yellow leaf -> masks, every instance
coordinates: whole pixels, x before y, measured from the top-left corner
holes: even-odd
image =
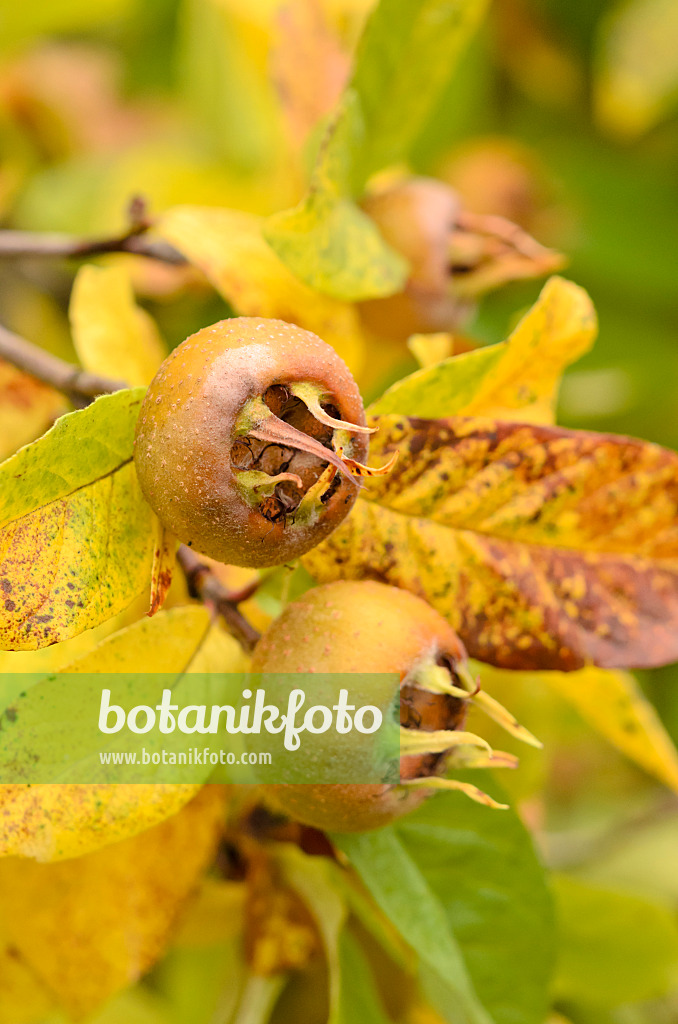
[[[407,1015],[405,1019],[406,1024],[444,1024],[444,1019],[431,1007],[423,1003],[417,1003],[409,1008]]]
[[[145,618],[120,631],[104,641],[93,650],[61,670],[65,673],[169,673],[186,671],[191,666],[210,630],[210,618],[206,609],[199,605],[185,605],[160,613],[152,619]],[[229,671],[226,666],[221,671]]]
[[[31,650],[72,637],[123,610],[150,580],[152,549],[148,542],[153,533],[152,513],[140,490],[133,463],[128,462],[109,475],[10,522],[0,533],[0,573],[12,587],[5,598],[0,623],[1,647],[12,650]]]
[[[149,384],[167,353],[154,321],[146,312],[135,304],[128,266],[117,263],[105,266],[85,265],[78,272],[73,287],[69,311],[74,343],[79,359],[86,370],[135,386]]]
[[[505,342],[460,354],[419,370],[397,382],[369,407],[372,415],[394,414],[434,418],[456,415],[479,415],[531,423],[553,423],[559,382],[564,368],[580,357],[593,344],[597,328],[595,312],[587,293],[575,284],[559,277],[552,277],[546,283],[538,299]]]
[[[218,208],[182,206],[169,210],[157,222],[157,231],[185,255],[188,260],[203,271],[210,281],[240,315],[277,318],[294,323],[317,334],[340,354],[355,375],[359,372],[364,360],[364,345],[355,310],[351,305],[319,294],[295,277],[278,258],[262,236],[262,220],[254,215]]]
[[[536,303],[523,318],[508,339],[501,357],[490,369],[472,398],[458,412],[462,414],[490,416],[506,420],[515,419],[533,423],[553,423],[559,382],[565,367],[590,349],[597,335],[597,319],[593,305],[585,290],[557,275],[546,282]]]
[[[212,625],[190,663],[189,670],[193,673],[235,673],[249,670],[250,664],[250,659],[233,636],[229,635],[216,621]]]
[[[223,787],[206,786],[197,797],[171,818],[136,836],[76,859],[45,865],[10,857],[0,862],[0,897],[4,909],[2,929],[5,939],[37,979],[73,1019],[82,1018],[147,971],[164,950],[179,911],[211,857],[221,830],[225,795]]]
[[[143,387],[102,396],[86,408],[62,416],[48,432],[0,465],[0,576],[3,599],[0,603],[0,648],[14,650],[32,650],[65,640],[102,622],[126,608],[149,584],[153,546],[153,517],[139,487],[133,462],[133,438]]]
[[[442,332],[431,334],[414,334],[407,340],[407,347],[423,369],[433,366],[452,356],[454,345],[454,335]]]
[[[644,696],[633,676],[625,672],[589,667],[573,674],[554,672],[540,674],[540,678],[571,704],[579,713],[583,719],[620,751],[674,791],[678,793],[678,752],[651,703]]]
[[[37,980],[35,976],[19,956],[17,950],[7,944],[0,928],[0,1024],[36,1024],[44,1019],[53,1005],[53,996]]]
[[[241,934],[244,928],[247,891],[245,882],[208,877],[203,879],[200,888],[188,905],[181,917],[174,945],[184,947],[199,947],[224,942]]]
[[[106,638],[136,621],[147,612],[148,604],[147,595],[142,593],[127,609],[97,626],[68,640],[32,651],[0,651],[0,673],[15,675],[19,673],[40,676],[60,671],[63,667],[90,651]],[[175,603],[187,603],[187,598],[182,602]]]
[[[370,458],[381,465],[398,452],[399,460],[389,473],[369,479],[365,493],[367,498],[395,510],[487,536],[577,551],[598,551],[651,558],[664,562],[678,558],[678,454],[662,447],[623,436],[463,416],[434,420],[386,416],[370,421],[379,428],[370,445]],[[575,601],[585,594],[574,594]]]
[[[120,785],[28,785],[0,786],[0,854],[11,854],[43,860],[56,860],[77,856],[135,834],[176,813],[201,788],[197,785],[160,785],[140,784]],[[203,645],[220,651],[218,671],[238,671],[243,665],[241,649],[234,639],[210,626],[209,615],[203,607],[191,605],[160,612],[153,619],[145,618],[104,641],[93,650],[62,670],[69,673],[152,673],[195,671],[210,671],[216,658],[206,661],[202,655]]]

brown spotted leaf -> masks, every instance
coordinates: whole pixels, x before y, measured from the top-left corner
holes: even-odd
[[[343,576],[380,578],[423,595],[451,621],[475,658],[508,668],[573,670],[591,662],[608,667],[650,666],[678,659],[678,456],[664,449],[629,438],[469,417],[427,420],[386,415],[373,421],[380,426],[371,449],[371,462],[382,463],[398,448],[401,456],[391,474],[370,481],[352,515],[327,541],[306,556],[306,567],[322,581]]]
[[[143,389],[139,388],[104,396],[85,409],[62,416],[51,430],[0,465],[0,650],[32,650],[65,640],[110,618],[125,607],[147,587],[150,577],[154,538],[153,514],[140,491],[133,462],[133,436]]]
[[[368,484],[368,498],[393,509],[460,529],[469,529],[487,536],[570,549],[632,554],[663,559],[678,558],[678,455],[660,446],[621,436],[463,416],[434,420],[385,415],[374,420],[379,429],[371,443],[371,459],[386,462],[398,450],[401,456],[389,474],[375,478]]]

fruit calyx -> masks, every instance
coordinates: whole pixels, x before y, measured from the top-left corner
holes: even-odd
[[[513,737],[539,749],[543,745],[497,701],[481,690],[479,682],[473,678],[465,659],[452,659],[429,653],[415,666],[401,682],[400,695],[400,755],[401,785],[409,789],[423,787],[461,791],[475,801],[497,809],[504,809],[506,805],[498,803],[476,786],[459,780],[442,777],[442,773],[455,769],[475,768],[518,767],[518,758],[503,751],[494,751],[485,739],[462,728],[470,705],[474,705],[500,725]]]
[[[319,384],[303,381],[269,387],[265,392],[246,401],[235,422],[233,445],[231,449],[231,466],[237,488],[248,505],[258,508],[262,515],[274,522],[299,516],[301,521],[313,521],[336,490],[340,473],[357,491],[361,486],[359,477],[386,472],[393,463],[383,469],[375,470],[351,458],[354,435],[373,433],[375,429],[341,419],[338,411]]]

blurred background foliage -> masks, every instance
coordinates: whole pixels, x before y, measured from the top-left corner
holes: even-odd
[[[678,3],[665,0],[496,0],[415,146],[411,168],[453,184],[472,211],[505,215],[569,258],[566,274],[589,291],[600,315],[600,336],[595,348],[567,373],[561,393],[559,421],[564,425],[629,434],[678,448]],[[0,0],[0,217],[3,227],[96,235],[124,230],[130,197],[142,194],[153,213],[179,203],[219,205],[265,215],[287,207],[302,197],[320,132],[308,127],[330,109],[342,86],[348,61],[371,0],[324,0],[319,6],[275,0]],[[678,803],[597,737],[554,692],[532,681],[495,679],[492,692],[546,742],[546,754],[520,751],[524,769],[506,781],[553,868],[569,873],[557,890],[567,936],[556,987],[557,1007],[576,1024],[667,1024],[678,1019],[677,963],[657,963],[658,949],[666,949],[663,913],[678,907]],[[67,312],[74,267],[64,262],[0,261],[0,311],[3,324],[73,361]],[[226,303],[191,270],[136,262],[130,257],[136,291],[171,346],[195,329],[230,313]],[[172,1021],[199,1022],[234,955],[229,935],[216,946],[176,948],[154,977],[152,986],[173,1002]],[[594,925],[605,921],[605,901],[586,882],[630,890],[655,902],[658,919],[636,918],[633,905],[607,931],[647,930],[651,964],[624,987],[628,946],[601,956]],[[465,333],[483,343],[498,342],[538,295],[542,281],[507,285],[484,300]],[[646,674],[641,681],[674,739],[678,742],[678,669],[672,667]],[[100,1017],[100,1022],[168,1020],[146,990],[124,996]],[[417,364],[399,347],[367,386],[373,393]],[[279,593],[274,581],[261,592],[268,612],[275,611]],[[321,32],[323,68],[313,70],[314,46]],[[310,88],[290,73],[306,61]],[[290,106],[289,89],[301,90]]]

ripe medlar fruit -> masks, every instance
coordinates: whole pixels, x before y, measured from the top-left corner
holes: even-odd
[[[345,364],[332,348],[310,332],[280,320],[242,317],[221,321],[194,334],[177,347],[163,363],[147,391],[138,420],[135,445],[135,463],[142,491],[163,524],[186,544],[219,561],[241,566],[270,566],[298,557],[321,541],[343,520],[355,501],[359,485],[356,478],[369,472],[361,463],[367,455],[368,435],[360,392]]]
[[[463,208],[458,194],[449,185],[431,178],[409,176],[366,196],[361,204],[388,244],[406,258],[410,266],[410,275],[402,291],[393,295],[362,302],[359,307],[363,323],[377,336],[405,340],[413,334],[455,331],[465,323],[482,294],[511,280],[540,276],[562,266],[562,257],[538,243],[519,227],[502,217],[477,215]]]
[[[269,782],[281,768],[274,763],[262,779],[266,796],[273,805],[304,824],[331,831],[361,831],[381,827],[410,810],[438,788],[459,789],[480,802],[497,807],[493,800],[471,784],[441,777],[452,767],[515,766],[512,755],[492,752],[484,739],[462,730],[469,704],[473,701],[518,738],[540,745],[499,703],[481,692],[470,674],[465,649],[451,626],[423,600],[404,590],[371,581],[339,581],[314,588],[286,608],[257,645],[253,656],[252,671],[267,674],[262,683],[269,699],[283,673],[312,673],[301,687],[310,690],[315,675],[323,703],[328,703],[327,686],[339,688],[342,683],[322,674],[357,673],[349,697],[355,707],[370,704],[398,716],[400,727],[400,781],[393,784],[351,784],[323,783],[323,778],[336,780],[338,763],[361,763],[379,756],[375,736],[329,731],[323,734],[323,758],[319,758],[317,746],[304,762],[303,744],[293,754],[296,775],[314,780],[306,784]],[[369,673],[396,673],[400,683],[388,683],[388,676],[376,676]],[[270,743],[270,736],[250,737],[250,743]]]

